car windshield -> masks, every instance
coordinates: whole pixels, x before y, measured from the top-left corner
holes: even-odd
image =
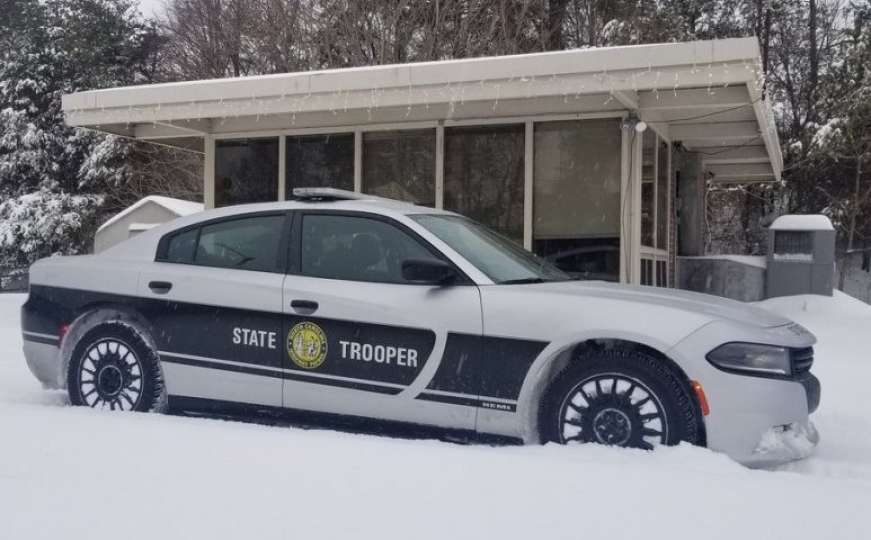
[[[566,281],[572,278],[545,260],[527,251],[517,244],[482,225],[467,218],[459,216],[422,214],[409,216],[452,248],[497,284],[510,284],[537,283],[549,281]]]

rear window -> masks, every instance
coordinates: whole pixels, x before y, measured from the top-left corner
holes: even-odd
[[[281,271],[279,254],[283,227],[285,222],[285,215],[262,215],[222,221],[187,230],[170,237],[160,260],[168,262],[257,271]]]
[[[164,259],[168,262],[183,263],[192,263],[199,229],[195,228],[175,235],[170,239]]]

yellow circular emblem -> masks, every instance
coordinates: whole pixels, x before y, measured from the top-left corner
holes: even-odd
[[[305,369],[315,369],[323,363],[327,354],[327,341],[325,333],[319,326],[311,322],[302,322],[293,326],[288,334],[286,346],[289,357],[298,366]]]

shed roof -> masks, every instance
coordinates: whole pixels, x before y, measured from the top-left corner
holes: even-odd
[[[755,37],[719,40],[583,49],[516,55],[364,67],[126,87],[79,92],[63,96],[63,108],[69,125],[86,127],[120,135],[196,148],[204,135],[241,136],[276,131],[334,128],[338,131],[369,125],[442,121],[447,125],[460,120],[503,118],[507,121],[520,116],[604,113],[624,111],[638,115],[671,140],[701,154],[704,165],[715,181],[736,182],[779,179],[783,160],[769,104],[762,93],[759,46]]]
[[[792,214],[781,216],[774,220],[770,227],[771,230],[790,231],[810,231],[835,230],[830,220],[827,216],[820,214],[814,214],[802,215]]]
[[[162,196],[151,195],[143,198],[115,215],[98,227],[98,232],[115,223],[134,212],[138,209],[148,204],[156,204],[161,206],[180,217],[193,214],[204,210],[203,203],[189,201]]]

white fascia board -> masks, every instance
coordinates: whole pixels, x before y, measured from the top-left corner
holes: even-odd
[[[765,100],[761,90],[754,82],[748,83],[748,90],[753,103],[753,109],[757,119],[763,142],[768,152],[775,179],[780,181],[783,168],[783,158],[781,148],[772,110],[769,102]]]

